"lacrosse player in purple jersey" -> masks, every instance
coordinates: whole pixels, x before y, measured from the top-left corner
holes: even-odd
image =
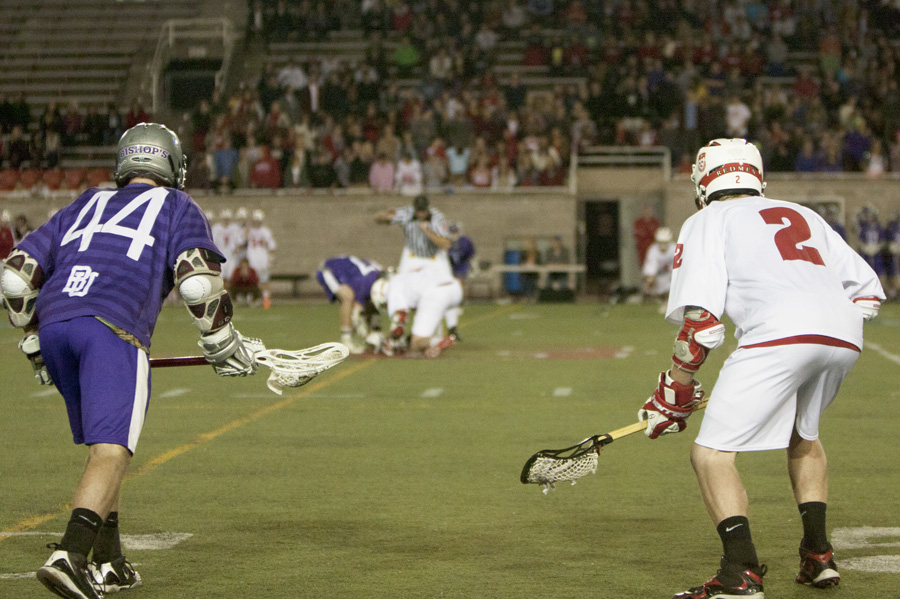
[[[330,302],[340,301],[340,315],[341,343],[350,348],[351,353],[358,354],[365,352],[365,345],[354,340],[354,335],[364,340],[370,335],[371,319],[377,312],[370,301],[370,292],[374,282],[382,275],[383,267],[375,262],[353,256],[338,256],[326,260],[317,271],[316,279],[323,288]]]
[[[704,395],[694,377],[711,350],[723,345],[726,327],[718,318],[726,313],[735,324],[738,346],[721,369],[690,455],[698,479],[701,496],[722,542],[723,555],[718,573],[706,582],[676,595],[674,599],[708,599],[763,598],[763,578],[767,568],[759,562],[750,531],[747,494],[734,461],[740,452],[786,449],[789,478],[802,521],[803,535],[799,545],[800,569],[795,582],[820,588],[836,585],[840,579],[826,531],[827,459],[818,435],[820,418],[856,361],[863,345],[863,322],[875,317],[885,296],[876,274],[816,212],[797,204],[764,197],[763,164],[758,148],[742,139],[715,139],[699,150],[692,174],[699,211],[684,222],[677,242],[666,319],[682,327],[675,341],[672,367],[659,375],[656,389],[638,413],[650,438],[685,430],[687,418]]]
[[[143,426],[150,395],[149,349],[153,330],[164,299],[176,285],[200,331],[199,346],[219,376],[252,376],[257,368],[252,356],[262,343],[242,337],[231,324],[232,305],[220,274],[222,258],[212,239],[209,225],[201,210],[183,190],[186,164],[179,138],[160,124],[141,123],[125,132],[119,142],[115,178],[118,190],[91,188],[22,241],[4,263],[0,277],[0,293],[13,325],[25,329],[20,348],[31,362],[38,383],[57,386],[64,399],[74,442],[89,446],[88,461],[72,500],[73,510],[65,533],[36,577],[58,596],[76,599],[97,599],[105,593],[139,586],[142,580],[122,554],[118,530],[119,490]]]

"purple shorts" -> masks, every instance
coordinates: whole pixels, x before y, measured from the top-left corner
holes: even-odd
[[[118,337],[111,329],[93,317],[78,317],[67,321],[52,323],[40,328],[39,335],[42,355],[50,375],[65,401],[74,442],[80,444],[110,443],[125,446],[133,455],[144,423],[150,392],[150,373],[148,357],[146,353]]]

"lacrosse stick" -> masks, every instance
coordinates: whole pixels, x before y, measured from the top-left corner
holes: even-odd
[[[320,373],[340,363],[349,355],[349,348],[340,343],[331,342],[304,349],[291,351],[278,349],[264,350],[253,353],[255,362],[271,369],[267,384],[268,388],[280,396],[284,387],[296,388],[305,385]],[[155,358],[150,360],[151,368],[204,365],[209,364],[203,356],[190,356],[170,358]]]
[[[544,494],[555,488],[555,482],[570,481],[573,486],[579,478],[596,472],[600,452],[603,447],[617,439],[647,430],[647,421],[639,421],[611,432],[592,436],[573,446],[561,449],[539,451],[528,459],[519,478],[523,484],[542,484]],[[699,410],[704,408],[708,402],[707,396],[694,409]]]

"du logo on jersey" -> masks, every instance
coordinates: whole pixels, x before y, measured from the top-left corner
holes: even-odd
[[[83,297],[88,293],[89,289],[93,282],[100,273],[95,272],[88,266],[74,266],[62,291],[72,297]]]

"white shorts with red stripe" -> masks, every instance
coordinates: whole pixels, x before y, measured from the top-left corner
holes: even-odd
[[[859,350],[847,342],[820,336],[802,336],[739,348],[726,360],[713,389],[696,441],[698,445],[722,451],[737,452],[769,450],[788,447],[794,427],[803,439],[814,440],[818,438],[819,421],[823,412],[834,400],[844,379],[858,359]]]

